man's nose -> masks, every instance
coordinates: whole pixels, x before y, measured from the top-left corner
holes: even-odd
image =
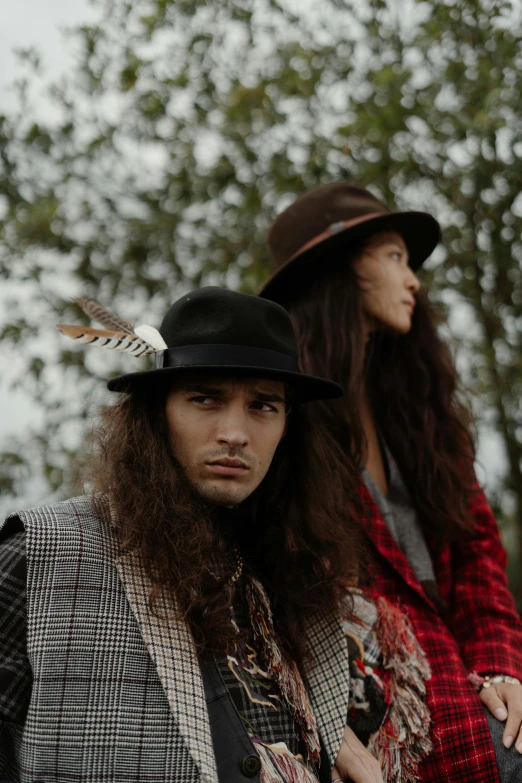
[[[231,409],[224,411],[219,424],[217,436],[218,442],[222,445],[227,445],[234,448],[244,448],[249,442],[249,437],[246,416],[243,411],[231,406]]]

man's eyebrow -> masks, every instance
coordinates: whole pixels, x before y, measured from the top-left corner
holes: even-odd
[[[224,397],[232,393],[225,387],[213,386],[195,381],[187,384],[181,387],[182,392],[188,394],[197,394],[202,396],[215,397]],[[264,402],[285,403],[284,397],[277,393],[265,391],[253,387],[248,389],[248,394],[257,401]]]
[[[285,404],[285,399],[281,395],[275,392],[264,392],[258,389],[250,389],[249,393],[255,400],[263,402],[275,402]]]
[[[223,396],[229,393],[228,390],[222,387],[212,386],[203,384],[195,383],[191,383],[181,388],[184,393],[195,393],[206,396],[212,397]]]

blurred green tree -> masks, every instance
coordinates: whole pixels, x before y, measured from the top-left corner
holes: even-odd
[[[92,297],[130,318],[156,323],[163,308],[188,287],[211,283],[255,291],[269,271],[263,236],[273,216],[297,193],[320,182],[341,178],[365,184],[389,203],[433,211],[445,227],[445,251],[438,251],[426,273],[434,295],[454,319],[452,337],[466,348],[462,365],[478,418],[500,435],[509,467],[493,503],[504,520],[511,521],[515,548],[522,552],[522,371],[520,360],[522,325],[522,116],[522,30],[520,5],[506,0],[320,0],[97,0],[98,22],[68,33],[75,47],[75,63],[60,81],[48,85],[36,52],[22,52],[17,108],[0,116],[0,260],[7,308],[0,329],[8,370],[3,376],[29,393],[44,416],[20,438],[13,437],[3,453],[0,482],[4,494],[25,493],[30,476],[41,475],[52,492],[70,492],[73,462],[90,404],[100,379],[133,365],[132,360],[73,349],[52,331],[54,322],[84,319],[70,298],[79,295]]]

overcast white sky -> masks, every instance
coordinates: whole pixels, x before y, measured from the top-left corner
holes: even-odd
[[[22,0],[12,3],[3,0],[0,4],[0,114],[11,105],[12,101],[9,87],[16,78],[18,73],[15,50],[34,46],[41,52],[43,64],[49,76],[55,76],[65,71],[73,55],[70,46],[65,46],[63,37],[60,31],[65,28],[88,21],[94,16],[94,11],[87,0]],[[36,420],[37,413],[29,398],[21,391],[7,390],[5,380],[9,369],[3,365],[0,372],[0,442],[6,440],[10,433],[20,433],[29,422]],[[27,492],[35,501],[40,499],[39,494],[43,490],[36,485]],[[0,305],[5,307],[7,303],[3,301],[0,290]]]
[[[64,46],[60,28],[71,26],[86,21],[93,16],[93,10],[87,0],[20,0],[14,3],[5,1],[0,4],[0,101],[3,108],[8,100],[7,86],[16,76],[16,62],[13,49],[35,46],[42,52],[46,64],[53,73],[58,73],[67,66],[67,51]]]
[[[4,0],[0,5],[0,112],[10,105],[9,85],[16,77],[18,71],[14,49],[35,46],[41,53],[47,75],[55,76],[65,71],[73,56],[70,45],[65,45],[61,30],[91,20],[96,14],[88,0],[22,0],[14,4]],[[0,377],[0,440],[5,438],[9,433],[19,431],[33,416],[32,407],[28,398],[21,392],[8,392],[2,382],[6,368]],[[479,451],[479,461],[483,467],[480,471],[480,478],[490,486],[494,486],[505,469],[505,458],[496,435],[483,431]]]

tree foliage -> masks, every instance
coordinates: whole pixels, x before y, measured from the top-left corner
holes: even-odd
[[[520,360],[522,313],[522,197],[519,190],[522,179],[522,38],[519,6],[507,0],[320,0],[133,0],[97,0],[98,22],[70,32],[75,62],[59,82],[48,84],[36,53],[25,52],[20,70],[17,108],[0,117],[0,261],[9,306],[0,331],[13,382],[24,386],[44,412],[41,422],[6,447],[0,477],[3,493],[22,492],[29,476],[40,471],[52,491],[65,491],[92,395],[107,375],[129,367],[128,360],[71,349],[52,329],[55,321],[83,320],[71,297],[78,295],[93,297],[131,318],[157,323],[164,308],[187,288],[211,282],[255,292],[269,270],[263,238],[273,216],[297,193],[320,182],[343,178],[366,185],[390,204],[433,211],[445,228],[445,252],[439,251],[427,273],[434,296],[451,310],[467,311],[466,328],[459,336],[469,358],[466,368],[477,413],[499,432],[510,465],[497,500],[518,519],[522,511],[522,370]]]

